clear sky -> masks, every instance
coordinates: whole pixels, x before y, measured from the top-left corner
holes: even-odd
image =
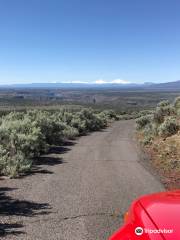
[[[156,82],[174,81],[180,79],[180,0],[63,0],[0,0],[0,83],[52,82],[79,81],[113,81],[117,79],[133,82],[143,82],[147,81]]]

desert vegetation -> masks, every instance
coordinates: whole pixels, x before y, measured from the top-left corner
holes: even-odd
[[[34,159],[47,152],[52,145],[60,145],[69,139],[73,139],[78,136],[83,135],[89,132],[99,130],[106,127],[109,121],[117,118],[116,114],[112,111],[103,111],[101,112],[90,109],[84,108],[78,111],[74,111],[61,108],[61,109],[55,111],[31,110],[20,112],[12,112],[1,117],[0,120],[0,174],[7,175],[11,177],[15,177],[30,170],[34,163]]]
[[[112,109],[121,114],[125,114],[127,115],[131,113],[136,114],[140,111],[145,109],[148,110],[153,109],[157,103],[163,100],[169,100],[171,103],[180,93],[179,89],[172,91],[168,91],[135,89],[130,89],[112,88],[87,88],[81,89],[68,89],[54,88],[46,89],[40,88],[34,89],[28,88],[16,89],[0,89],[0,115],[5,114],[10,111],[14,109],[18,110],[31,109],[38,108],[46,110],[51,108],[58,109],[60,105],[73,105],[78,107],[83,106],[88,108],[90,107],[97,110],[101,110]]]
[[[179,180],[180,172],[180,111],[180,97],[177,97],[173,103],[171,103],[168,101],[161,101],[157,106],[155,110],[150,114],[145,115],[141,117],[136,120],[138,137],[145,150],[151,155],[152,163],[158,170],[162,174],[163,180],[167,185],[168,188],[173,188],[180,187],[180,178]]]

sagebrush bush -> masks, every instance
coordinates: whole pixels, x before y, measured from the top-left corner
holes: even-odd
[[[176,119],[173,117],[167,117],[164,122],[160,125],[158,129],[159,133],[159,135],[163,137],[167,137],[177,133],[179,129],[179,126]]]
[[[66,127],[63,131],[64,140],[68,139],[72,140],[76,138],[78,135],[79,137],[79,133],[78,129],[75,128],[70,126],[66,126]]]
[[[33,159],[43,153],[47,152],[50,145],[60,145],[65,141],[87,133],[88,132],[98,130],[106,127],[109,119],[115,119],[115,112],[101,112],[99,113],[95,112],[91,109],[83,109],[77,112],[78,111],[71,112],[62,108],[59,111],[44,111],[38,110],[23,112],[12,112],[0,118],[0,173],[14,177],[21,173],[28,171],[31,167],[33,163]]]
[[[165,107],[170,105],[170,102],[168,100],[164,100],[160,102],[157,104],[157,107]]]
[[[99,112],[101,113],[96,114],[96,116],[99,120],[99,124],[100,126],[98,127],[102,128],[107,127],[108,123],[109,118],[110,119],[112,119],[108,117],[110,116],[108,116],[103,112]],[[118,116],[117,119],[115,120],[118,120]],[[113,120],[114,118],[115,117],[112,118]]]
[[[84,109],[80,111],[77,115],[81,123],[83,123],[84,128],[84,132],[95,131],[101,129],[105,125],[104,121],[104,117],[107,116],[105,117],[109,119],[111,118],[107,115],[98,114],[94,113],[92,109]]]
[[[86,128],[86,122],[85,120],[81,120],[76,114],[71,121],[70,126],[76,128],[78,131],[80,135],[81,135],[85,134],[87,129]]]
[[[13,178],[18,176],[20,172],[21,173],[24,173],[30,170],[32,166],[32,159],[29,159],[24,156],[22,152],[17,152],[14,156],[10,157],[6,155],[7,156],[2,156],[3,160],[3,166],[1,174],[2,172],[5,175],[7,175]]]
[[[152,142],[153,139],[151,135],[150,136],[148,135],[146,136],[145,136],[142,142],[143,145],[145,146],[153,143]]]
[[[177,97],[174,102],[174,106],[178,114],[179,114],[180,110],[180,97]]]
[[[115,111],[111,110],[104,110],[103,113],[105,114],[107,118],[111,119],[118,120],[118,116]]]
[[[163,103],[161,104],[159,104],[159,105],[156,109],[154,113],[154,122],[158,123],[156,124],[160,124],[165,120],[163,119],[167,116],[170,116],[175,114],[175,108],[171,105],[170,104],[166,105]]]
[[[180,115],[180,109],[177,109],[176,113],[179,118]]]
[[[155,110],[156,111],[152,111],[152,114],[143,116],[143,117],[138,118],[136,122],[137,124],[137,130],[141,130],[143,134],[144,138],[143,144],[150,144],[152,141],[156,136],[167,137],[177,133],[180,128],[178,121],[178,116],[180,113],[180,102],[180,97],[175,100],[174,104],[170,104],[170,102],[168,101],[163,101],[158,104]]]
[[[147,115],[143,116],[139,118],[136,120],[137,128],[139,130],[143,129],[146,125],[150,124],[152,120],[152,116],[150,115]]]
[[[143,110],[141,111],[136,113],[138,117],[149,115],[151,115],[155,112],[152,110]]]
[[[1,172],[8,175],[13,176],[17,175],[18,173],[23,172],[27,170],[31,167],[32,159],[33,158],[40,155],[40,152],[45,143],[42,135],[40,129],[35,127],[34,123],[29,120],[25,119],[21,120],[21,124],[18,120],[13,120],[11,121],[7,118],[9,120],[3,119],[2,123],[0,127],[0,160]]]
[[[35,112],[30,112],[30,116],[28,112],[28,118],[30,117],[35,122],[35,126],[40,129],[45,139],[45,142],[50,145],[53,144],[55,145],[60,143],[63,142],[64,137],[63,130],[65,130],[67,126],[66,123],[62,122],[60,118],[59,113],[55,113],[53,114],[49,112],[45,111],[33,111]]]

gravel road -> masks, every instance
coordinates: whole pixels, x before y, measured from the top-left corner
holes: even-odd
[[[134,121],[131,120],[127,121],[121,121],[113,123],[110,127],[100,132],[95,132],[87,136],[84,136],[73,142],[66,143],[66,146],[54,148],[50,154],[42,157],[37,166],[33,170],[32,174],[15,180],[8,179],[0,181],[0,233],[4,239],[33,240],[101,240],[108,239],[112,232],[118,228],[122,222],[122,217],[132,200],[140,195],[163,190],[161,183],[142,165],[139,159],[138,149],[134,137]]]

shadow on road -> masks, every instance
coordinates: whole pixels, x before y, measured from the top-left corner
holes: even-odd
[[[72,149],[70,147],[74,146],[76,143],[75,141],[65,141],[62,146],[54,146],[50,148],[48,154],[62,154],[66,153]]]
[[[56,165],[61,164],[63,163],[63,159],[61,158],[51,156],[45,155],[46,156],[42,156],[37,159],[36,159],[34,167],[34,171],[36,168],[35,166],[42,166],[40,165],[48,166],[52,166]],[[38,168],[37,169],[38,171]]]
[[[1,224],[0,222],[0,238],[3,237],[4,237],[11,234],[11,235],[15,235],[24,234],[26,233],[20,230],[17,229],[19,229],[23,227],[23,226],[24,225],[15,223],[13,224],[14,223],[10,224],[6,223]]]
[[[13,198],[7,195],[7,192],[15,190],[17,190],[13,188],[1,187],[0,190],[0,238],[7,235],[12,234],[16,235],[19,234],[23,234],[24,232],[20,230],[23,226],[21,223],[11,222],[10,222],[8,217],[11,216],[20,216],[31,217],[39,215],[45,215],[50,213],[50,211],[51,207],[46,203],[37,203],[29,201],[13,199]],[[5,218],[1,217],[4,216]]]
[[[61,155],[59,154],[64,154],[70,151],[71,149],[70,147],[75,145],[77,143],[73,141],[65,141],[62,146],[54,146],[50,147],[50,148],[47,154],[41,156],[35,161],[36,165],[47,165],[51,166],[60,164],[64,163],[63,159],[54,155],[56,154]]]
[[[22,178],[36,174],[53,174],[53,171],[46,169],[44,169],[48,166],[53,166],[61,164],[63,164],[66,162],[60,157],[56,155],[59,155],[64,154],[70,151],[71,149],[70,147],[75,145],[77,143],[74,141],[65,141],[62,146],[53,146],[51,147],[46,155],[43,155],[35,159],[34,158],[34,163],[31,170],[25,173],[20,175],[18,178]]]
[[[45,203],[38,203],[30,201],[25,200],[21,200],[15,199],[8,194],[8,193],[17,189],[14,188],[4,187],[0,187],[0,239],[6,236],[13,235],[26,234],[23,230],[23,226],[22,222],[18,222],[13,220],[12,216],[33,217],[38,215],[42,215],[51,214],[50,210],[51,208],[49,204]],[[74,141],[68,141],[63,144],[63,146],[59,146],[51,147],[49,151],[46,155],[43,155],[38,158],[34,160],[34,165],[30,171],[18,177],[19,178],[23,178],[26,176],[37,174],[53,174],[53,171],[49,170],[47,166],[52,166],[65,163],[59,155],[64,154],[72,149],[70,147],[76,144]]]

